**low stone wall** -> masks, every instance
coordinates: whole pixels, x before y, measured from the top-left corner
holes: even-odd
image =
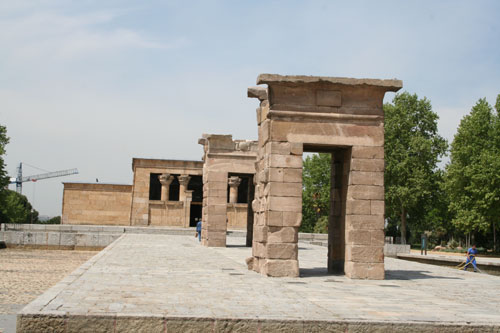
[[[385,244],[384,247],[384,255],[390,257],[395,257],[395,258],[400,254],[409,254],[410,252],[410,245],[396,244]]]
[[[0,241],[4,241],[9,247],[18,246],[44,248],[79,249],[100,249],[105,247],[110,244],[124,233],[170,234],[171,235],[194,235],[196,228],[163,227],[107,226],[85,225],[67,225],[19,224],[0,224]],[[299,241],[326,247],[328,244],[328,234],[299,233]],[[246,237],[246,231],[236,230],[228,230],[227,235],[233,237]]]

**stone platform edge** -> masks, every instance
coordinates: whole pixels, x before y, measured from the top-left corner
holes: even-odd
[[[406,322],[372,321],[326,320],[286,320],[262,318],[214,318],[135,315],[122,315],[118,314],[102,315],[81,315],[35,314],[24,313],[17,316],[17,332],[83,332],[181,332],[374,332],[403,332],[408,333],[415,332],[500,332],[500,325],[476,324],[438,322]]]

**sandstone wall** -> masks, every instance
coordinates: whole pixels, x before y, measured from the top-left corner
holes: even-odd
[[[110,225],[129,225],[130,221],[130,215],[131,195],[132,185],[99,184],[69,183],[64,183],[62,218],[62,224]]]
[[[248,204],[244,203],[227,203],[227,218],[228,220],[227,225],[228,229],[232,229],[245,230],[247,229],[247,218]]]

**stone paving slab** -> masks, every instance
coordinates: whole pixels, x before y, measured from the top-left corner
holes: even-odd
[[[155,331],[162,332],[191,331],[240,331],[244,332],[285,331],[364,331],[368,330],[415,331],[483,331],[500,332],[500,311],[498,301],[500,278],[390,258],[386,258],[386,281],[351,280],[343,276],[326,275],[326,248],[300,242],[299,256],[301,271],[301,278],[269,278],[247,270],[244,259],[251,255],[251,249],[243,246],[244,239],[240,237],[228,238],[229,248],[206,248],[201,246],[194,237],[169,235],[125,234],[74,272],[22,310],[18,316],[18,331],[49,331],[72,332],[89,330],[98,332]]]

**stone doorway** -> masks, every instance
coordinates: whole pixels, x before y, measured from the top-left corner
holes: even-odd
[[[345,252],[345,246],[346,242],[345,237],[346,230],[345,225],[347,196],[349,180],[349,175],[351,155],[351,147],[325,146],[318,146],[305,144],[303,148],[304,153],[325,153],[330,155],[330,186],[329,199],[328,232],[327,269],[328,274],[344,274]]]
[[[257,120],[259,127],[258,156],[256,164],[256,182],[254,206],[254,236],[252,255],[247,261],[249,268],[268,276],[299,276],[298,247],[298,232],[302,219],[302,151],[326,149],[333,153],[332,173],[337,184],[343,184],[339,190],[338,202],[333,195],[331,226],[332,234],[329,238],[329,251],[328,268],[331,272],[344,270],[346,277],[364,279],[384,279],[383,247],[384,243],[384,125],[383,99],[386,92],[400,90],[403,82],[396,80],[357,79],[331,77],[289,76],[262,74],[257,78],[257,84],[267,84],[267,88],[261,87],[248,89],[248,96],[258,98],[261,106],[257,109]]]

